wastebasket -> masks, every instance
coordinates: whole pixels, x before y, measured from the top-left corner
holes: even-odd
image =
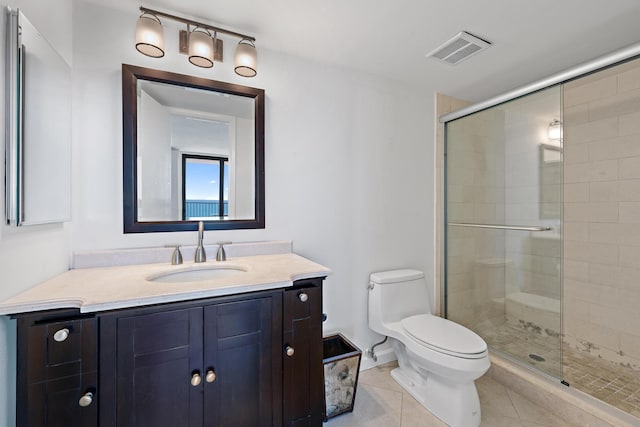
[[[323,357],[325,390],[324,421],[341,414],[353,411],[359,371],[362,351],[342,335],[338,333],[334,335],[328,336],[323,339]]]

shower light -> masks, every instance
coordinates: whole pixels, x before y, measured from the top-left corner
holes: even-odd
[[[217,32],[240,39],[235,56],[235,73],[244,77],[254,77],[257,73],[257,54],[255,46],[255,38],[247,35],[201,23],[188,19],[143,7],[139,7],[142,13],[136,25],[136,49],[145,55],[152,57],[159,58],[164,56],[163,29],[159,17],[166,18],[186,24],[195,28],[194,30],[189,32],[188,39],[180,34],[180,53],[188,53],[190,62],[198,67],[209,68],[213,67],[215,61],[222,61],[222,40],[217,38]],[[215,34],[212,38],[211,33]]]
[[[562,136],[562,124],[558,119],[554,119],[549,125],[548,134],[548,136],[550,140],[561,140]]]

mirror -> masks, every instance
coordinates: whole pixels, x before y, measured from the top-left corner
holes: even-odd
[[[6,8],[7,40],[5,114],[6,119],[5,166],[6,224],[21,226],[63,222],[70,219],[71,99],[71,68],[65,60],[19,10]]]
[[[539,190],[539,215],[540,219],[558,219],[561,215],[562,189],[563,172],[562,163],[562,147],[548,144],[540,144],[539,149],[539,178],[540,183]]]
[[[124,233],[196,230],[198,221],[204,221],[206,230],[264,228],[264,90],[184,75],[122,64],[123,106],[123,163]]]

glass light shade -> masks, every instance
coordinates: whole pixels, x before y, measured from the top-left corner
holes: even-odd
[[[209,68],[213,67],[214,47],[213,40],[209,32],[205,30],[196,28],[189,35],[189,47],[188,51],[189,55],[189,61],[194,65],[204,68]]]
[[[236,74],[246,77],[253,77],[257,75],[257,54],[255,46],[251,40],[247,39],[242,39],[239,43],[236,49],[234,61],[235,63],[235,70]]]
[[[164,37],[162,24],[156,16],[149,14],[143,14],[138,20],[136,24],[136,49],[141,53],[150,57],[159,58],[164,56]]]
[[[550,140],[560,140],[562,136],[562,128],[561,123],[559,120],[555,119],[554,121],[550,123],[548,132],[548,136]]]

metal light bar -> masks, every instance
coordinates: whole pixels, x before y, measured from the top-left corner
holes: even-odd
[[[638,43],[602,56],[544,79],[486,100],[444,115],[439,118],[440,123],[445,123],[459,118],[494,106],[528,94],[597,70],[633,57],[640,55],[640,43]]]
[[[154,15],[163,17],[186,24],[195,26],[209,30],[237,37],[243,39],[247,39],[255,42],[257,40],[255,38],[247,35],[213,26],[195,21],[180,17],[170,14],[146,8],[141,6],[140,11],[144,13],[149,13]]]
[[[507,230],[530,231],[535,232],[544,231],[548,231],[552,230],[552,227],[546,226],[530,226],[508,225],[485,224],[469,223],[463,223],[449,222],[448,225],[451,226],[477,228],[500,229]]]

